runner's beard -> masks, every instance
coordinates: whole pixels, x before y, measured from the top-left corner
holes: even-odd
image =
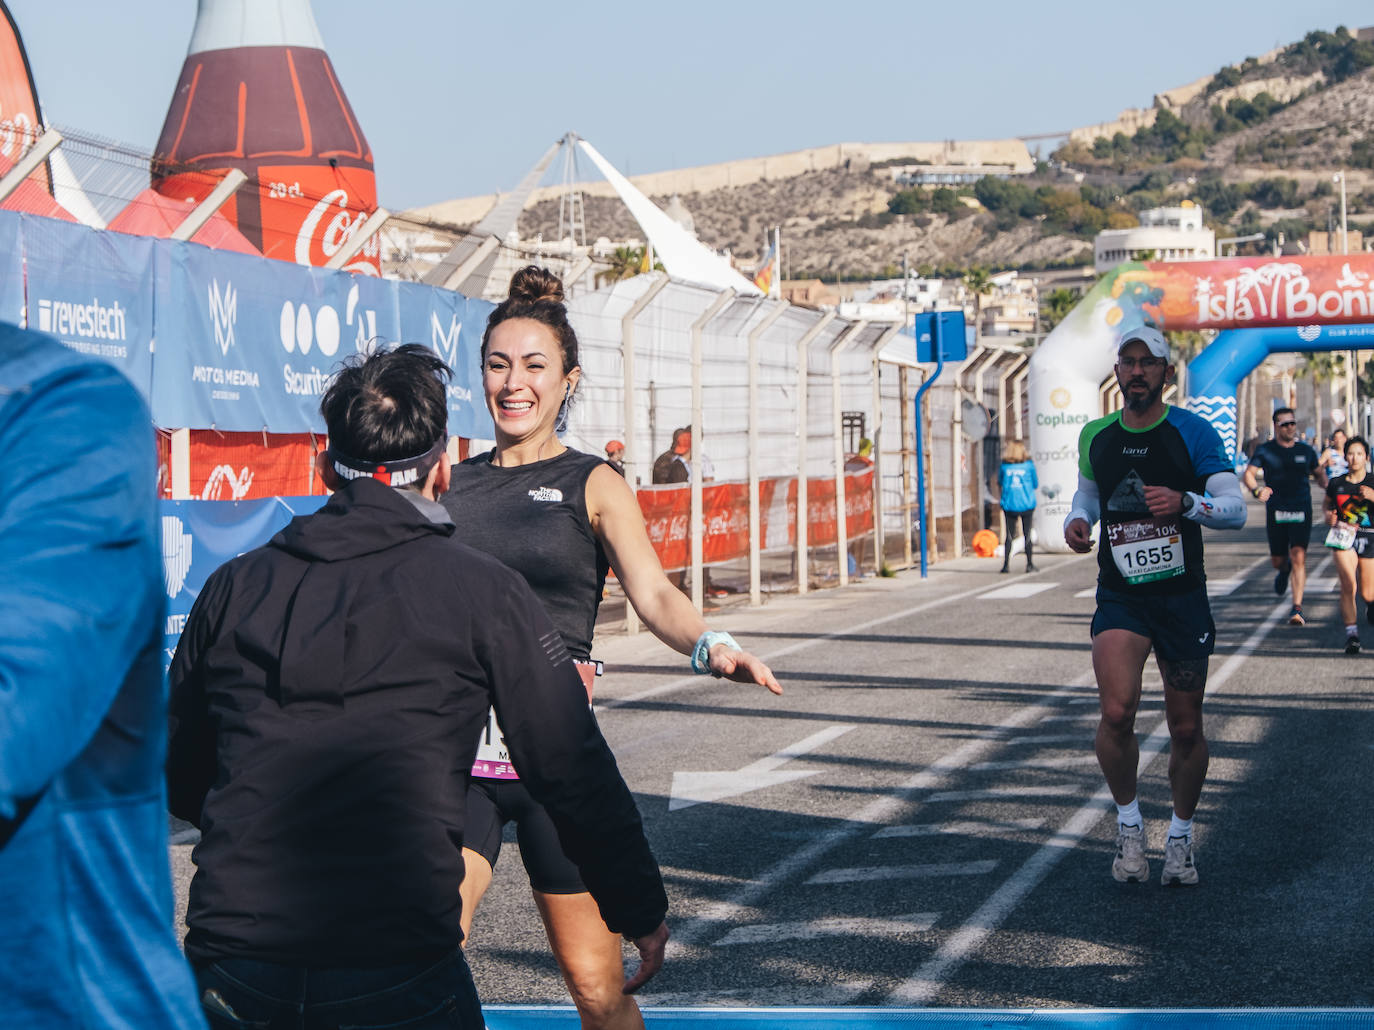
[[[1128,384],[1123,392],[1125,405],[1134,413],[1139,414],[1146,412],[1161,398],[1164,386],[1162,382],[1157,388],[1151,389],[1147,381],[1138,379]],[[1145,393],[1131,393],[1132,389],[1138,385],[1145,387]]]

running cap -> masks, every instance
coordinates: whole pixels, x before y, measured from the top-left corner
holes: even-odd
[[[419,480],[443,454],[447,446],[447,437],[441,437],[431,448],[422,455],[406,458],[373,462],[355,458],[344,454],[331,445],[326,452],[336,473],[345,481],[369,477],[374,478],[391,487],[406,486]]]
[[[607,453],[620,450],[622,452],[625,448],[624,442],[614,439],[607,442],[604,449]]]
[[[1136,342],[1144,343],[1151,354],[1167,361],[1170,356],[1169,345],[1162,332],[1153,326],[1142,325],[1125,332],[1121,338],[1118,348],[1118,353],[1131,343]]]

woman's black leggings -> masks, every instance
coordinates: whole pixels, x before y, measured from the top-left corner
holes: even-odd
[[[1004,568],[1008,565],[1010,559],[1013,539],[1015,535],[1017,522],[1020,521],[1026,560],[1029,565],[1032,560],[1032,546],[1031,533],[1034,509],[1021,512],[1003,510],[1005,529],[1004,558]]]

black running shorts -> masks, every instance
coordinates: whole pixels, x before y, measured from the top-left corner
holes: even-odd
[[[1266,530],[1270,553],[1274,557],[1287,557],[1291,548],[1307,549],[1310,542],[1312,527],[1312,517],[1310,509],[1304,512],[1304,520],[1296,522],[1280,522],[1275,519],[1275,509],[1266,510]]]
[[[1097,592],[1097,610],[1092,620],[1091,633],[1093,637],[1106,630],[1124,629],[1150,639],[1157,657],[1172,662],[1205,659],[1214,652],[1215,628],[1205,587],[1177,595],[1132,595],[1099,586]]]
[[[577,868],[563,853],[553,822],[545,809],[532,798],[520,780],[472,778],[467,794],[463,846],[480,854],[494,869],[500,851],[504,826],[515,821],[517,838],[531,887],[545,894],[574,894],[586,891]]]

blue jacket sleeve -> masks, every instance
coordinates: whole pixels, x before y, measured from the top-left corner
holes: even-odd
[[[18,387],[0,388],[0,519],[0,714],[0,818],[11,818],[22,801],[38,796],[93,738],[132,664],[159,630],[164,606],[157,535],[155,450],[150,417],[135,389],[112,368],[97,362],[62,363]]]

